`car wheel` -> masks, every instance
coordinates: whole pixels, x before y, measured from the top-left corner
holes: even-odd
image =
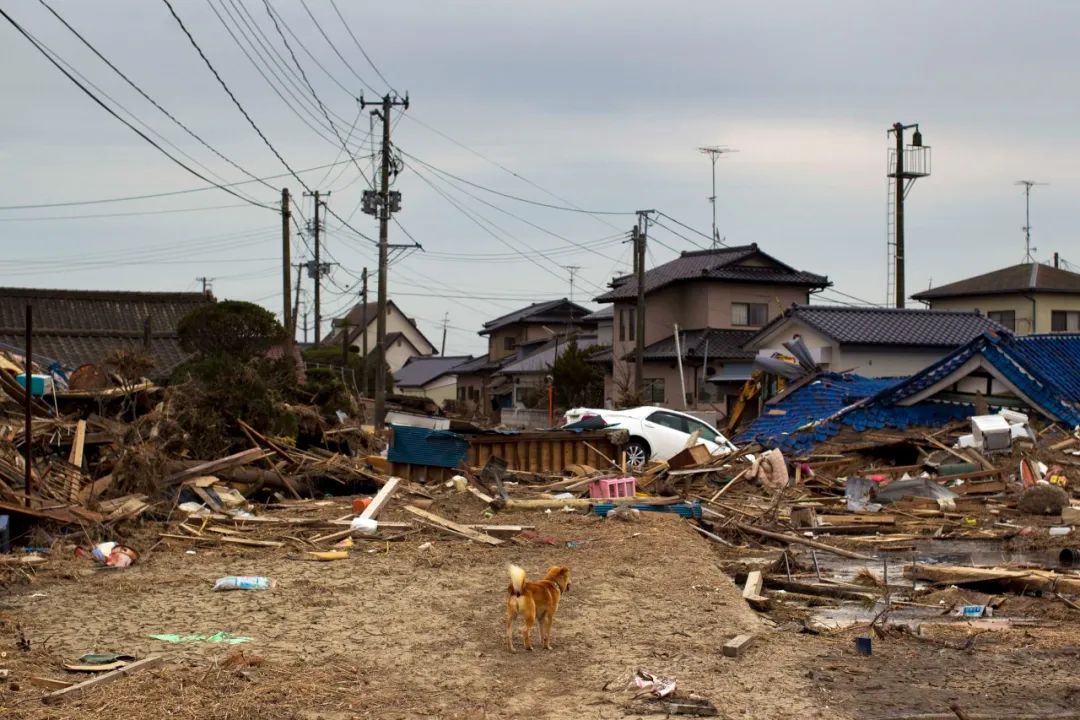
[[[628,466],[635,467],[640,467],[646,464],[651,454],[651,452],[647,444],[642,440],[634,438],[625,447],[626,458]]]

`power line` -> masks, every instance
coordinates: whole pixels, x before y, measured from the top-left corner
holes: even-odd
[[[391,90],[396,94],[401,95],[389,82],[375,64],[353,32],[343,16],[334,0],[330,0],[331,4],[342,24],[365,59],[379,77],[387,86]],[[305,2],[305,8],[307,7]]]
[[[683,228],[712,241],[708,234],[696,229],[661,211],[657,211],[657,214],[670,220]],[[721,245],[725,247],[731,247],[727,243],[716,241]]]
[[[102,204],[144,200],[188,194],[214,189],[227,188],[286,177],[291,177],[290,173],[280,173],[259,178],[220,185],[213,183],[207,186],[182,190],[138,195],[88,200],[66,201],[0,206],[0,211],[34,209]],[[350,160],[345,160],[301,170],[297,172],[306,173],[331,168],[337,165],[348,164]]]
[[[140,87],[106,57],[91,43],[50,6],[43,0],[38,1],[60,22],[103,62],[144,98],[190,136],[216,155],[249,177],[258,181],[272,189],[276,189],[226,156],[215,148],[176,117]]]
[[[21,222],[67,220],[77,220],[99,218],[109,218],[168,214],[190,212],[208,211],[251,207],[249,203],[173,209],[166,209],[147,211],[90,214],[63,216],[45,216],[0,218],[0,222]]]
[[[366,87],[378,95],[381,95],[380,91],[371,85],[361,76],[356,72],[331,40],[311,11],[307,4],[306,0],[300,0],[305,11],[327,43],[333,51],[351,73]],[[388,87],[390,83],[386,83]],[[365,58],[367,57],[365,52]]]
[[[468,180],[441,169],[411,154],[399,149],[401,154],[420,163],[429,169],[435,172],[484,191],[509,199],[528,204],[545,208],[591,215],[634,215],[637,211],[606,211],[588,210],[576,207],[551,204],[529,199],[498,191]]]
[[[277,150],[247,112],[210,61],[176,12],[169,0],[162,0],[193,46],[216,79],[241,113],[271,151],[288,171],[301,185],[305,190],[310,192],[310,189]]]
[[[275,209],[243,196],[223,185],[208,178],[171,154],[156,142],[117,113],[80,82],[46,51],[43,45],[37,41],[18,23],[1,8],[0,14],[45,57],[88,97],[103,109],[138,135],[144,140],[175,163],[193,175],[243,201],[268,210]]]

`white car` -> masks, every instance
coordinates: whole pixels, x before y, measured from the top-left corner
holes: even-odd
[[[685,448],[691,434],[698,430],[700,439],[712,454],[732,452],[736,450],[735,446],[718,430],[691,415],[659,407],[643,406],[619,410],[580,408],[569,410],[564,417],[564,424],[571,424],[593,417],[599,417],[609,425],[628,430],[630,435],[626,450],[628,465],[640,466],[650,460],[668,460]]]

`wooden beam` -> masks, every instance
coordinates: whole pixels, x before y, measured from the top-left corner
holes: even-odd
[[[401,478],[395,477],[390,477],[363,511],[359,517],[363,519],[375,519],[396,491],[401,481]]]
[[[93,688],[113,682],[127,675],[161,665],[165,659],[165,655],[152,655],[142,660],[136,661],[124,667],[45,695],[41,699],[46,704],[54,704],[66,699],[79,696]]]
[[[77,423],[76,430],[71,450],[69,456],[69,463],[78,468],[82,468],[87,425],[85,420],[80,419]]]
[[[167,487],[201,475],[212,475],[217,471],[224,469],[242,466],[267,457],[273,453],[257,446],[231,455],[202,463],[173,474],[165,479],[162,485]]]
[[[868,561],[875,561],[873,557],[849,551],[814,541],[809,540],[799,536],[768,531],[742,523],[735,523],[735,527],[743,531],[787,543],[800,544],[847,558]]]
[[[503,544],[502,540],[475,530],[467,526],[458,524],[434,514],[411,505],[406,505],[404,509],[414,515],[428,522],[463,535],[473,540],[494,546]]]
[[[727,657],[737,658],[743,655],[754,643],[756,636],[748,634],[739,635],[727,642],[723,647],[723,655]]]

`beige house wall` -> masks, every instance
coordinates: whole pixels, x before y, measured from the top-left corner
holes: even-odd
[[[990,312],[1014,310],[1016,319],[1015,332],[1020,335],[1051,332],[1052,312],[1056,310],[1069,311],[1080,311],[1080,295],[1053,293],[1038,293],[1031,295],[1018,294],[1000,295],[990,295],[936,299],[929,302],[932,309],[978,311],[985,315]]]
[[[396,305],[390,305],[387,317],[386,331],[388,335],[392,333],[402,333],[412,344],[411,348],[407,343],[396,343],[409,349],[402,359],[399,352],[395,353],[393,347],[387,349],[387,361],[390,366],[391,372],[396,372],[409,357],[416,355],[431,355],[436,353],[437,349],[430,344],[411,322],[397,309]],[[376,318],[371,316],[366,329],[368,352],[374,352],[376,346],[377,334]],[[358,334],[351,345],[362,353],[364,332]],[[392,354],[396,360],[391,360]],[[339,348],[341,338],[339,337]]]
[[[451,375],[446,375],[436,379],[424,387],[404,389],[400,392],[405,395],[424,397],[429,398],[441,407],[448,400],[457,400],[457,376]]]

